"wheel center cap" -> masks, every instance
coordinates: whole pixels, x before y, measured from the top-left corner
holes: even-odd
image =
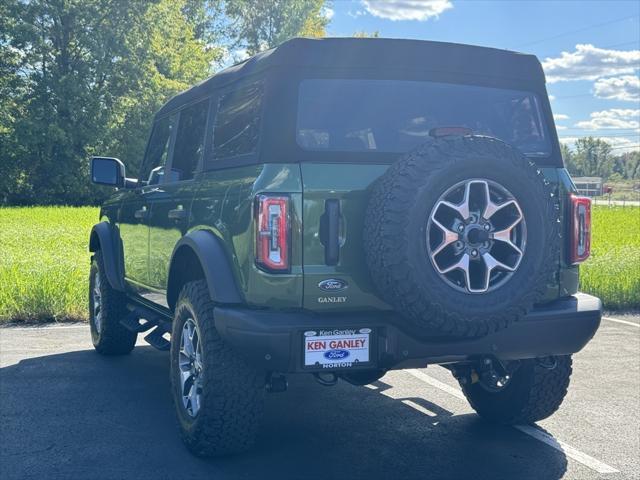
[[[483,244],[489,240],[489,233],[482,228],[481,226],[477,225],[471,225],[467,230],[465,236],[467,241],[470,245],[477,246]]]

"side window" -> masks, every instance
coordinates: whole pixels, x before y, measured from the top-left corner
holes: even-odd
[[[218,159],[251,153],[256,150],[260,125],[261,106],[263,93],[263,88],[259,82],[226,94],[220,98],[214,129],[214,138],[213,142],[214,148],[213,155],[214,159]]]
[[[170,139],[172,130],[175,123],[175,116],[163,118],[155,123],[153,129],[140,176],[140,180],[146,181],[150,185],[161,183],[164,176],[164,169],[167,162]]]
[[[206,122],[208,113],[209,99],[199,102],[181,111],[173,154],[173,158],[171,168],[171,181],[187,180],[193,178],[195,171],[202,156],[204,148]]]

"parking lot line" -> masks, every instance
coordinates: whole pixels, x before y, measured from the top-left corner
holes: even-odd
[[[410,400],[406,399],[400,401],[402,402],[402,403],[409,406],[414,409],[419,411],[424,414],[431,417],[437,417],[437,414],[428,410],[420,405]]]
[[[613,473],[620,471],[590,456],[559,440],[537,428],[531,425],[515,425],[514,428],[562,452],[566,455],[584,465],[602,474]]]
[[[517,425],[512,427],[551,447],[563,453],[568,457],[597,472],[603,474],[620,472],[618,470],[598,460],[559,440],[535,427],[528,425]],[[466,400],[463,393],[458,389],[444,383],[416,369],[403,370],[404,371],[424,382],[449,394],[459,399]]]
[[[640,324],[632,322],[614,318],[608,317],[604,317],[603,315],[602,319],[607,320],[613,322],[629,325],[636,327],[640,327]]]
[[[409,369],[404,371],[428,384],[433,386],[445,392],[462,400],[466,400],[465,396],[460,390],[450,386],[420,371],[415,369]]]

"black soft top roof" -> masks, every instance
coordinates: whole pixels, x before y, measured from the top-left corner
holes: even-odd
[[[169,100],[158,113],[159,116],[192,101],[206,96],[217,88],[273,67],[294,69],[302,67],[327,67],[337,69],[378,69],[382,71],[399,70],[416,70],[512,79],[544,84],[544,73],[536,56],[504,50],[461,44],[415,40],[374,38],[332,38],[316,39],[294,38],[273,49],[261,53],[245,61],[227,68]]]

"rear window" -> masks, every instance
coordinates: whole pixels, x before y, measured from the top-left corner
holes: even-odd
[[[263,89],[259,82],[246,87],[235,90],[223,96],[220,100],[214,127],[213,154],[214,159],[218,159],[251,153],[255,151],[257,146],[260,124],[260,120]]]
[[[426,140],[431,130],[438,127],[465,127],[475,134],[496,137],[519,148],[524,154],[539,155],[550,155],[551,147],[537,96],[531,92],[467,85],[418,81],[338,79],[303,80],[300,84],[296,135],[298,145],[306,150],[359,152],[372,151],[399,153],[411,150]]]
[[[209,100],[207,99],[184,109],[180,114],[178,127],[173,154],[172,171],[173,181],[186,180],[193,178],[195,171],[202,156],[204,148],[205,132],[207,116],[208,112]]]

